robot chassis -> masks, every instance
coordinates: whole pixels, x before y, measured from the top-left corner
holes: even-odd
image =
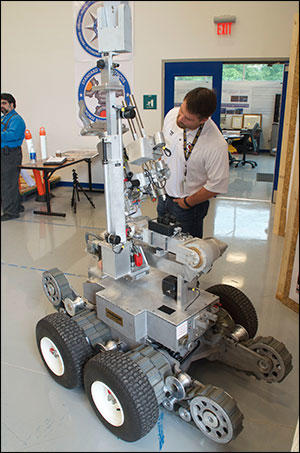
[[[116,436],[126,441],[135,441],[146,435],[157,422],[160,405],[179,416],[182,420],[195,426],[206,436],[217,443],[226,444],[235,438],[242,430],[243,416],[233,398],[222,389],[209,384],[205,385],[186,373],[192,362],[205,358],[211,361],[218,361],[269,383],[281,382],[292,369],[292,358],[283,343],[271,337],[255,337],[258,326],[256,311],[248,297],[235,287],[223,284],[217,284],[205,290],[200,288],[199,277],[210,271],[215,260],[221,256],[227,248],[226,244],[214,238],[199,239],[182,233],[180,225],[171,217],[152,219],[138,215],[141,202],[147,197],[165,196],[164,187],[169,171],[162,157],[170,152],[166,147],[162,132],[147,137],[133,95],[128,103],[117,104],[117,94],[121,86],[114,72],[113,56],[130,48],[131,29],[129,7],[123,2],[104,2],[104,7],[98,10],[98,23],[102,24],[100,49],[106,50],[97,64],[101,68],[102,86],[92,88],[106,91],[106,131],[101,122],[90,123],[81,104],[80,115],[84,125],[81,135],[95,135],[99,137],[98,151],[101,155],[104,170],[107,231],[101,236],[86,232],[86,249],[93,259],[94,265],[89,268],[87,281],[83,283],[83,298],[75,292],[62,272],[57,267],[44,272],[42,278],[44,293],[57,311],[41,319],[36,326],[37,345],[46,368],[56,382],[69,389],[83,386],[97,417]],[[128,130],[121,122],[126,117],[134,140],[125,149],[121,135]],[[112,29],[122,36],[122,44],[111,41]]]

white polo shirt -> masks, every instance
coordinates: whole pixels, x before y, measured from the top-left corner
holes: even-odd
[[[179,107],[176,107],[169,111],[164,120],[163,131],[167,147],[172,153],[170,157],[164,156],[164,160],[168,165],[170,169],[170,177],[167,181],[166,186],[166,191],[169,196],[182,198],[193,194],[203,187],[209,191],[220,193],[226,193],[228,189],[229,170],[228,147],[227,143],[213,120],[209,118],[205,123],[201,133],[187,161],[185,160],[183,144],[183,129],[179,128],[176,123]],[[187,129],[187,147],[192,143],[198,129],[194,130]]]

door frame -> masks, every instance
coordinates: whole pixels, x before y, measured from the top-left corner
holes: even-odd
[[[281,153],[282,139],[284,120],[284,116],[286,103],[286,99],[287,85],[288,77],[289,63],[287,62],[283,65],[285,66],[284,71],[282,91],[280,111],[280,116],[277,142],[276,151],[275,163],[273,184],[271,201],[274,202],[274,196],[277,190],[278,186],[279,170]]]
[[[165,63],[201,63],[220,63],[222,67],[225,64],[266,64],[270,63],[277,64],[284,64],[288,69],[289,63],[289,57],[280,57],[276,58],[272,57],[261,57],[259,58],[216,58],[208,59],[210,58],[202,59],[166,59],[162,60],[162,80],[161,125],[163,125],[165,106],[165,84],[166,80],[165,67]],[[284,115],[285,109],[287,81],[288,77],[285,70],[282,85],[282,91],[280,113],[280,118],[275,161],[272,193],[271,202],[273,202],[274,192],[276,191],[278,183],[282,139]],[[217,94],[218,106],[217,108],[219,117],[220,120],[220,114],[222,91],[222,75],[221,77],[221,82],[220,93],[218,88]],[[174,91],[174,78],[173,80],[173,93]],[[181,76],[186,74],[177,74]]]

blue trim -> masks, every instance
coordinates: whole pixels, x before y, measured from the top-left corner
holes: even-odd
[[[66,186],[71,187],[73,186],[73,182],[69,181],[60,181],[56,184],[57,188],[59,186]],[[100,189],[104,190],[104,184],[102,183],[93,183],[92,185],[92,189]],[[89,188],[89,183],[80,182],[80,185],[84,188]]]
[[[165,95],[164,104],[164,117],[174,106],[174,80],[175,76],[213,76],[213,82],[212,86],[216,93],[217,97],[217,106],[216,110],[212,116],[212,118],[220,129],[221,96],[222,94],[222,76],[223,62],[165,62],[165,74],[164,91]]]
[[[286,100],[287,85],[288,77],[288,70],[284,70],[281,102],[280,117],[279,124],[278,137],[276,154],[274,174],[274,179],[272,193],[272,203],[273,201],[274,191],[276,191],[278,187],[279,170],[281,153],[282,139],[284,119]],[[285,69],[289,67],[289,63],[285,61]]]

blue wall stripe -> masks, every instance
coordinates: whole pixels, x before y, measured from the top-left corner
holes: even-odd
[[[56,183],[57,188],[59,186],[66,186],[71,187],[73,186],[73,182],[71,181],[63,181],[61,180]],[[104,190],[104,184],[102,183],[93,183],[92,185],[92,189],[99,189]],[[84,182],[80,182],[80,185],[84,188],[89,188],[89,183]]]

